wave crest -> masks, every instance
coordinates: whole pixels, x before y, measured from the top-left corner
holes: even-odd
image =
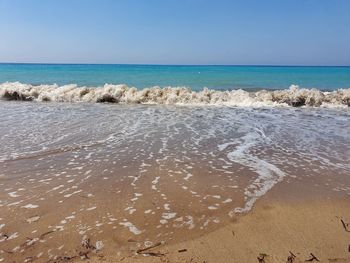
[[[0,84],[0,99],[7,100],[40,101],[69,102],[98,102],[133,104],[178,104],[211,105],[246,106],[290,106],[297,107],[306,105],[315,107],[324,106],[350,106],[350,89],[341,89],[330,92],[325,92],[315,89],[304,89],[294,85],[285,90],[275,90],[273,91],[263,90],[255,92],[250,92],[242,90],[221,91],[204,88],[203,90],[197,92],[185,87],[169,87],[161,88],[157,86],[138,90],[138,89],[124,85],[116,85],[106,84],[100,87],[80,87],[75,84],[61,86],[55,85],[33,85],[16,82],[8,82]]]

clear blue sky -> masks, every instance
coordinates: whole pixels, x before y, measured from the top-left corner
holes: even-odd
[[[350,0],[161,0],[0,0],[0,62],[40,62],[63,63],[132,63],[155,64],[228,64],[339,65],[350,65]]]

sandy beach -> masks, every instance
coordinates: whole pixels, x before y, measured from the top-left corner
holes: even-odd
[[[102,237],[95,234],[95,229],[91,235],[79,235],[73,234],[72,230],[66,231],[53,230],[44,232],[46,227],[51,223],[41,219],[35,220],[31,223],[39,229],[37,237],[26,237],[20,248],[21,253],[14,253],[5,247],[12,241],[2,243],[1,256],[6,256],[5,262],[57,262],[193,262],[203,263],[222,262],[350,262],[350,230],[349,189],[328,190],[324,183],[315,183],[315,179],[305,179],[294,181],[287,180],[276,186],[255,203],[254,207],[249,213],[236,215],[228,222],[212,230],[200,231],[201,230],[187,231],[180,228],[178,237],[167,241],[154,235],[145,242],[145,237],[135,235],[130,232],[102,233],[104,243],[99,246],[98,241]],[[54,247],[60,243],[64,244],[65,249],[53,259],[46,259],[29,255],[40,255],[40,251]],[[334,180],[340,180],[346,185],[349,179],[339,177]],[[17,230],[22,227],[26,229],[26,222],[21,225],[16,225]],[[84,220],[88,222],[88,218],[81,218]],[[150,230],[155,226],[149,225]],[[103,213],[97,209],[96,213]]]
[[[216,230],[194,239],[188,237],[187,241],[171,244],[162,244],[156,247],[137,253],[141,248],[133,246],[132,242],[125,246],[121,255],[115,257],[110,255],[100,254],[89,260],[91,262],[196,262],[285,262],[350,262],[350,230],[349,226],[350,214],[349,206],[350,198],[327,193],[321,193],[310,187],[310,193],[300,195],[296,185],[289,187],[277,187],[259,201],[251,212],[237,218],[225,226]]]
[[[349,233],[344,227],[341,220],[346,223],[350,215],[348,208],[349,200],[336,199],[324,201],[310,201],[306,204],[277,202],[262,200],[256,208],[251,213],[224,227],[195,239],[169,245],[165,244],[137,253],[141,248],[134,247],[131,242],[122,248],[115,248],[120,251],[118,255],[113,255],[100,252],[96,254],[89,252],[89,259],[77,260],[77,262],[289,262],[350,262],[349,249]],[[66,259],[61,262],[70,262]]]
[[[349,243],[349,233],[345,231],[340,220],[345,214],[349,218],[348,201],[334,200],[326,202],[311,202],[307,204],[294,204],[261,202],[259,206],[250,214],[233,223],[199,238],[174,245],[161,247],[147,251],[164,253],[160,260],[152,257],[145,258],[139,255],[130,256],[124,259],[110,260],[110,262],[157,262],[161,261],[168,262],[303,262],[307,261],[334,262],[350,262],[350,258],[348,249]]]
[[[348,157],[349,149],[349,112],[343,109],[243,108],[217,107],[193,107],[154,105],[123,105],[71,103],[5,102],[0,104],[2,114],[0,127],[2,151],[0,155],[0,262],[100,262],[254,262],[288,262],[303,262],[314,257],[321,262],[348,261],[350,236],[347,225],[350,221],[349,204],[350,183]]]

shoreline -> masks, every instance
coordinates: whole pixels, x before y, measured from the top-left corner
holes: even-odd
[[[0,262],[94,262],[100,261],[113,262],[196,262],[259,262],[285,262],[293,254],[293,262],[305,262],[312,252],[321,261],[344,262],[348,260],[349,233],[342,227],[341,217],[346,228],[350,222],[348,207],[350,192],[349,163],[349,111],[265,110],[230,108],[147,107],[143,106],[118,107],[90,104],[0,103],[2,107],[2,145],[0,181]],[[235,208],[245,207],[259,197],[252,211],[245,215],[230,217]],[[148,247],[157,245],[152,251]]]

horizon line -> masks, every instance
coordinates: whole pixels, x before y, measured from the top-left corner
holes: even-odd
[[[62,62],[60,63],[56,62],[0,62],[0,65],[8,64],[21,65],[77,65],[110,65],[133,66],[221,66],[234,67],[232,66],[241,67],[350,67],[350,63],[349,65],[315,65],[309,64],[311,65],[285,64],[165,64],[149,63],[151,64],[145,63],[84,63]]]

